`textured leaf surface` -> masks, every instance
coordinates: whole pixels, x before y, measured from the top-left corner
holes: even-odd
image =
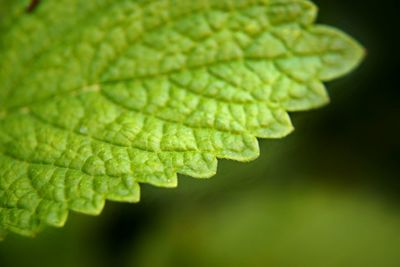
[[[0,1],[1,8],[5,7],[0,25],[0,232],[11,231],[26,235],[33,235],[46,225],[61,227],[65,223],[69,210],[92,214],[100,213],[106,200],[138,202],[140,182],[166,187],[176,187],[178,173],[199,178],[210,177],[216,173],[217,158],[247,161],[255,159],[259,153],[257,138],[281,138],[293,130],[287,112],[311,109],[327,104],[328,98],[323,82],[336,78],[352,70],[363,57],[363,49],[347,35],[330,27],[314,24],[317,8],[307,0],[141,0],[119,1],[103,0],[89,1],[79,0],[43,1],[28,12],[29,1]]]

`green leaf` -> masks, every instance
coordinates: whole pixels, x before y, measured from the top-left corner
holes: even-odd
[[[106,200],[133,202],[139,201],[139,182],[168,188],[177,186],[177,173],[198,178],[212,177],[216,172],[218,158],[246,161],[254,160],[259,154],[257,138],[282,138],[293,130],[287,111],[306,110],[322,106],[329,100],[323,83],[348,73],[362,60],[363,50],[355,41],[343,33],[327,26],[315,25],[316,7],[307,0],[134,0],[119,1],[103,0],[92,1],[78,0],[42,1],[28,11],[29,1],[0,1],[1,7],[6,6],[0,29],[0,232],[12,231],[24,235],[33,235],[46,225],[62,227],[70,210],[94,215],[100,213]]]

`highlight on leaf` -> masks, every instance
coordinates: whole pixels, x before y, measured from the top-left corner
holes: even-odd
[[[323,82],[337,78],[356,68],[363,56],[363,50],[359,44],[341,31],[314,23],[317,9],[309,0],[155,0],[96,1],[72,0],[49,1],[43,0],[34,12],[26,14],[26,1],[9,2],[7,15],[0,22],[0,233],[13,232],[32,237],[46,225],[63,227],[70,210],[95,215],[100,213],[106,200],[132,202],[139,201],[139,183],[146,183],[163,187],[176,187],[178,174],[201,178],[213,177],[217,169],[217,158],[249,162],[259,156],[258,138],[282,138],[294,130],[287,112],[309,110],[325,105],[329,99]]]

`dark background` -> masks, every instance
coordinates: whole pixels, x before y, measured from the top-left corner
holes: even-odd
[[[399,174],[400,156],[400,125],[399,121],[400,107],[399,67],[398,62],[400,61],[398,19],[400,15],[399,1],[391,0],[373,1],[320,0],[315,1],[320,8],[320,23],[332,23],[340,28],[344,29],[362,43],[367,48],[367,58],[361,67],[352,75],[330,85],[331,90],[332,104],[320,112],[318,122],[313,130],[314,139],[320,142],[317,147],[324,156],[319,158],[325,166],[322,168],[335,169],[334,165],[353,167],[356,173],[369,172],[373,177],[372,181],[366,181],[380,188],[384,191],[388,190],[398,196],[400,188]],[[337,175],[343,177],[348,170],[342,168]],[[359,180],[355,177],[355,183],[364,184],[365,180]],[[324,153],[325,148],[331,153]]]
[[[260,159],[248,165],[222,161],[217,176],[210,180],[202,181],[181,177],[179,189],[168,190],[142,186],[142,202],[136,205],[115,203],[108,203],[102,215],[95,218],[72,213],[64,229],[48,229],[34,240],[9,235],[6,241],[0,244],[0,266],[89,266],[142,266],[131,264],[137,258],[144,258],[143,262],[159,255],[162,250],[170,262],[160,266],[194,266],[197,259],[207,257],[207,252],[196,254],[186,247],[177,249],[166,237],[154,241],[158,233],[162,236],[171,236],[172,240],[191,237],[191,227],[204,228],[203,217],[192,223],[190,218],[197,218],[199,211],[203,211],[206,217],[213,217],[217,206],[224,207],[244,195],[253,197],[264,192],[283,192],[290,199],[305,192],[320,192],[336,200],[343,201],[343,205],[326,205],[340,210],[349,207],[346,197],[361,194],[369,196],[365,202],[373,204],[362,204],[366,211],[373,210],[377,202],[391,209],[388,216],[386,212],[378,216],[397,217],[400,212],[400,138],[399,37],[400,2],[394,0],[366,1],[332,0],[314,0],[320,9],[319,22],[340,28],[358,40],[368,50],[365,62],[349,76],[328,84],[332,104],[322,109],[292,115],[296,131],[284,140],[262,141]],[[386,219],[378,220],[379,227],[366,229],[380,229],[391,226],[396,234],[400,234],[400,221],[389,226]],[[365,218],[361,210],[359,215],[356,208],[344,216],[345,220],[357,222],[356,217]],[[372,241],[370,249],[374,251],[386,241],[378,231],[377,236],[381,243]],[[380,262],[379,267],[400,266],[400,259],[396,258],[398,264]],[[168,234],[176,225],[182,226],[176,235]],[[142,247],[143,242],[154,244],[169,243],[158,248],[151,245]],[[395,239],[392,248],[400,250],[400,239]],[[170,258],[184,258],[185,254],[189,258],[182,262],[175,261]],[[198,238],[187,242],[189,247],[198,242]],[[341,242],[356,242],[350,236]],[[309,266],[313,266],[313,259],[305,259]],[[363,257],[368,259],[366,251],[362,251]],[[349,266],[358,266],[356,255],[354,264]],[[295,253],[287,248],[287,255]],[[221,261],[220,266],[225,266],[227,261]],[[331,229],[334,236],[336,229]],[[326,253],[336,253],[332,250]]]

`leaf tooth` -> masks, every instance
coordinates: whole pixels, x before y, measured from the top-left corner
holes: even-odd
[[[106,194],[107,199],[109,200],[121,202],[127,202],[134,203],[139,202],[140,198],[140,187],[137,178],[133,175],[124,175],[118,183],[115,179],[110,179],[109,182],[108,190]]]
[[[50,200],[42,199],[39,204],[36,210],[36,213],[41,222],[45,223],[48,225],[55,227],[60,227],[64,226],[68,216],[68,207],[67,203],[61,203]]]

